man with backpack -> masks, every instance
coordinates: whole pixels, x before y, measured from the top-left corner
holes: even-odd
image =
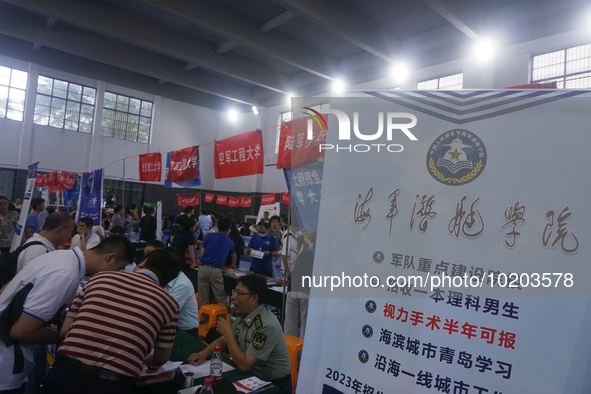
[[[73,229],[74,223],[70,215],[64,212],[55,212],[46,219],[43,229],[38,233],[36,233],[19,248],[11,253],[0,257],[0,295],[2,291],[1,288],[5,285],[30,261],[36,257],[55,250],[59,247],[64,245],[69,238]]]

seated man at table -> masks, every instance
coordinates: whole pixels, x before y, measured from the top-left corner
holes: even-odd
[[[239,370],[243,372],[250,372],[262,380],[270,381],[280,388],[282,393],[291,394],[291,365],[285,340],[280,323],[264,303],[267,290],[266,280],[262,277],[255,275],[246,275],[239,278],[236,287],[233,291],[232,298],[237,316],[233,324],[222,318],[218,319],[218,331],[222,336],[210,344],[202,352],[190,354],[188,361],[194,365],[200,365],[212,354],[215,346],[220,346],[222,350],[226,349]]]
[[[107,393],[136,394],[136,383],[145,363],[150,366],[159,366],[168,361],[174,344],[179,312],[178,303],[162,288],[179,274],[180,266],[175,254],[165,250],[155,250],[148,254],[144,268],[134,272],[108,272],[95,274],[76,298],[68,312],[60,332],[65,338],[58,350],[58,354],[42,388],[43,394],[102,394]],[[153,347],[153,355],[145,358]]]

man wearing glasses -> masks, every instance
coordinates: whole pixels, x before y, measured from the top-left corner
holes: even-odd
[[[218,325],[217,329],[221,336],[201,352],[191,354],[187,360],[194,365],[199,365],[212,355],[214,347],[218,346],[228,351],[238,369],[243,372],[251,372],[260,379],[273,382],[285,394],[291,394],[291,366],[288,351],[280,323],[264,303],[267,290],[266,280],[262,277],[257,275],[246,275],[239,278],[236,287],[232,293],[232,299],[237,317],[233,323],[223,318],[218,318]]]

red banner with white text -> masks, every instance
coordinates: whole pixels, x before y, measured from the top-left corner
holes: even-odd
[[[252,205],[252,197],[240,197],[240,207],[245,208],[250,208]]]
[[[200,193],[196,193],[198,194],[190,195],[181,195],[177,194],[177,196],[176,205],[180,207],[186,207],[190,206],[194,207],[200,205]]]
[[[199,149],[197,145],[182,149],[170,152],[170,163],[167,174],[166,181],[172,183],[185,182],[198,179],[198,165],[199,161],[198,157]]]
[[[211,203],[213,200],[215,195],[210,193],[206,193],[204,198],[204,202],[209,203]]]
[[[287,122],[282,125],[280,132],[279,151],[277,161],[277,168],[291,168],[310,161],[315,161],[324,156],[324,151],[320,151],[319,146],[326,142],[326,126],[327,115],[322,115],[322,119],[317,115],[318,122],[310,118],[298,118]],[[313,134],[311,139],[307,138],[308,119],[311,121]]]
[[[227,205],[232,208],[239,208],[240,206],[240,198],[238,197],[229,197],[227,201]]]
[[[282,192],[281,195],[281,203],[287,205],[291,204],[290,203],[290,194],[286,192]]]
[[[228,205],[227,202],[227,196],[225,196],[217,195],[216,204],[219,205]]]
[[[264,170],[264,162],[263,141],[261,131],[255,130],[227,138],[219,141],[214,144],[214,173],[216,179],[244,176],[256,174],[263,174]]]
[[[161,153],[155,152],[150,153],[142,154],[139,155],[139,177],[140,181],[153,182],[160,182],[162,177],[162,157]]]
[[[270,205],[276,203],[276,195],[273,193],[269,193],[271,194],[266,194],[261,196],[261,205]]]

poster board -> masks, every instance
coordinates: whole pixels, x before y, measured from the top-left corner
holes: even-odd
[[[591,324],[589,224],[591,220],[589,177],[585,160],[590,142],[591,94],[585,91],[518,91],[481,91],[372,93],[372,97],[330,99],[330,108],[342,113],[329,115],[317,241],[309,310],[297,393],[498,393],[543,394],[591,392],[591,336],[587,334]],[[432,278],[445,274],[450,278],[447,286]],[[406,124],[415,141],[399,128],[389,126]],[[423,277],[423,287],[409,281],[410,276]],[[306,106],[305,100],[292,102],[293,111]],[[407,281],[385,283],[389,276]],[[375,287],[371,282],[372,275],[381,280]]]

